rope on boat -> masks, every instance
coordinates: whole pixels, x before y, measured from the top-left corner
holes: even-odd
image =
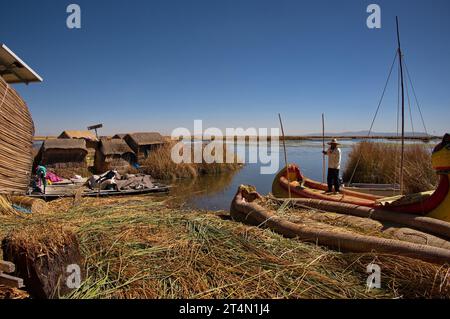
[[[415,131],[412,113],[410,93],[408,88],[411,88],[415,101],[421,120],[426,136],[428,136],[428,130],[427,130],[423,115],[417,96],[412,80],[409,70],[406,63],[405,57],[406,56],[402,55],[402,63],[406,71],[407,79],[405,86],[407,97],[409,114],[412,132],[413,136],[415,136]],[[369,130],[367,137],[369,137],[371,133],[382,102],[390,79],[393,68],[399,53],[399,51],[397,50],[385,85],[378,105]],[[399,134],[399,129],[400,107],[400,86],[401,78],[399,70],[398,80],[397,113],[397,137]],[[349,181],[349,184],[351,184],[353,180],[354,176],[359,165],[361,160],[362,154],[360,154]],[[399,69],[401,67],[399,64]],[[402,170],[400,167],[400,171]]]
[[[407,97],[408,107],[410,120],[413,137],[415,136],[415,132],[413,120],[411,105],[410,96],[409,92],[408,81],[406,81],[405,84],[405,89]],[[403,65],[405,66],[404,59],[403,61]]]
[[[376,119],[380,109],[383,100],[386,92],[386,90],[390,80],[394,66],[398,56],[398,51],[397,49],[391,66],[388,75],[385,85],[383,89],[382,94],[377,107],[374,115],[368,132],[367,137],[370,137]],[[359,165],[362,155],[360,152],[358,159],[358,160],[355,166],[349,181],[349,184],[351,184],[354,176]]]
[[[417,96],[409,71],[408,67],[407,66],[405,58],[404,60],[404,64],[406,71],[407,77],[408,79],[413,93],[416,103],[421,119],[424,130],[427,136],[428,136],[428,132],[421,109]]]

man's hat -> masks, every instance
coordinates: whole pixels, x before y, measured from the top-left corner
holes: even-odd
[[[332,141],[327,144],[329,145],[333,145],[331,144],[340,145],[342,144],[338,143],[338,142],[336,138],[334,138],[331,140]]]

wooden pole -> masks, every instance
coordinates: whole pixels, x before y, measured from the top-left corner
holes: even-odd
[[[6,274],[7,273],[13,273],[15,270],[15,266],[13,263],[1,260],[0,261],[0,285],[3,285],[15,288],[19,288],[19,289],[24,287],[23,279]]]
[[[401,127],[401,149],[400,172],[400,193],[403,194],[403,187],[404,189],[403,180],[404,155],[404,140],[405,134],[404,129],[405,131],[404,114],[404,104],[405,100],[404,93],[404,88],[403,65],[403,60],[400,41],[399,22],[398,17],[396,17],[397,34],[398,46],[399,61],[400,65],[401,88],[402,105],[401,114],[401,120],[402,118]]]
[[[322,112],[322,135],[323,149],[323,153],[325,150],[325,128],[324,115]],[[326,167],[325,154],[323,154],[323,158],[322,173],[322,183],[325,183],[325,173]]]
[[[285,142],[285,138],[283,125],[280,113],[278,115],[281,129],[283,142],[284,156],[286,168],[286,172],[288,181],[288,191],[289,199],[291,199],[291,193],[289,177],[289,169],[288,165],[286,147]]]

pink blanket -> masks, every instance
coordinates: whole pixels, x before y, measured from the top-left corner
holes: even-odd
[[[46,179],[53,183],[58,182],[62,182],[60,181],[64,180],[55,174],[51,172],[47,172],[46,177]]]

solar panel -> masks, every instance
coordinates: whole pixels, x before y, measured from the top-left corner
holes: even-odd
[[[8,83],[21,83],[42,82],[43,80],[39,75],[24,62],[12,51],[5,45],[1,43],[0,52],[0,76]]]

